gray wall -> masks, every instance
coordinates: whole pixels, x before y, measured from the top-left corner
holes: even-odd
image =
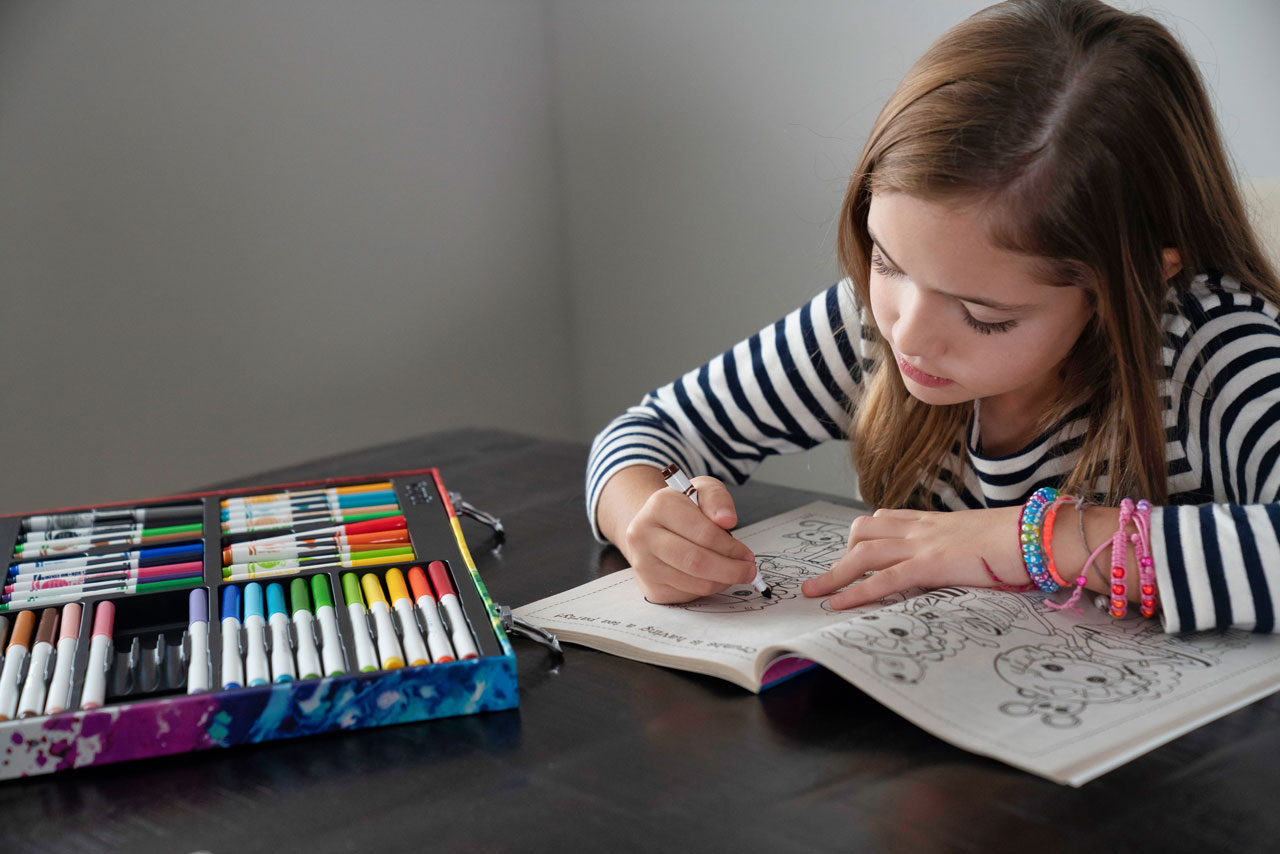
[[[543,435],[568,435],[576,426],[552,118],[546,4],[521,0],[437,3],[318,0],[221,0],[211,3],[164,1],[8,0],[0,4],[0,283],[4,296],[0,511],[157,494],[464,423],[500,424]]]
[[[583,440],[640,395],[771,321],[835,279],[833,220],[851,163],[876,112],[910,62],[945,28],[984,3],[965,0],[802,0],[786,3],[739,0],[347,0],[121,0],[8,0],[0,3],[0,291],[4,296],[0,511],[157,494],[438,429],[476,423]],[[1243,175],[1280,176],[1277,160],[1280,3],[1173,0],[1159,4],[1204,66]],[[767,464],[760,476],[839,492],[852,488],[843,447]]]

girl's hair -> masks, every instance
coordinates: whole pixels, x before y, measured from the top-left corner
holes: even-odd
[[[1160,400],[1162,321],[1169,286],[1183,291],[1197,271],[1221,270],[1280,305],[1280,285],[1247,219],[1202,82],[1185,52],[1164,26],[1147,17],[1125,13],[1093,0],[1012,0],[981,11],[944,34],[911,69],[879,114],[844,197],[838,236],[839,261],[864,307],[870,305],[868,211],[873,192],[900,192],[931,202],[980,203],[988,219],[992,244],[1036,258],[1045,283],[1086,288],[1097,312],[1061,367],[1062,393],[1038,425],[1044,431],[1071,413],[1088,419],[1079,461],[1066,475],[1062,488],[1114,504],[1127,495],[1167,499],[1166,437]],[[868,330],[875,364],[853,406],[852,447],[864,499],[876,506],[924,506],[949,457],[959,479],[964,429],[974,405],[926,405],[909,394],[877,329]],[[1161,252],[1169,247],[1181,254],[1182,270],[1166,283]]]

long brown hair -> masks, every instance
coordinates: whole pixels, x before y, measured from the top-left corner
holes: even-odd
[[[989,213],[992,244],[1036,258],[1048,283],[1087,288],[1097,311],[1061,368],[1061,394],[1040,421],[1042,430],[1082,405],[1089,425],[1079,459],[1062,488],[1115,504],[1125,495],[1167,499],[1166,440],[1157,384],[1163,378],[1161,321],[1169,285],[1184,290],[1195,273],[1212,269],[1234,276],[1255,292],[1280,304],[1280,285],[1247,219],[1202,82],[1185,52],[1165,27],[1149,17],[1125,13],[1093,0],[1012,0],[981,11],[942,35],[910,70],[875,121],[846,193],[839,224],[838,257],[863,306],[870,306],[868,209],[873,192],[901,192],[929,201],[979,201]],[[960,441],[973,405],[926,405],[909,394],[873,322],[870,336],[876,364],[853,406],[852,448],[864,499],[876,506],[921,505]],[[1177,249],[1183,268],[1166,283],[1162,250]]]

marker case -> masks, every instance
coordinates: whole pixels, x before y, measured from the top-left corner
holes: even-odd
[[[162,755],[296,737],[342,729],[372,727],[515,708],[518,704],[515,658],[499,614],[474,565],[452,500],[436,468],[192,494],[111,506],[115,508],[153,508],[198,503],[202,505],[203,574],[135,593],[92,591],[72,600],[82,604],[67,711],[0,722],[0,780]],[[230,497],[305,491],[391,481],[415,558],[375,560],[354,568],[303,570],[286,575],[229,581],[223,579],[221,501]],[[329,586],[345,675],[274,682],[256,687],[223,688],[223,587],[280,583],[287,599],[294,578]],[[370,613],[367,628],[356,623],[343,595],[342,574],[373,574],[386,592],[388,569],[426,568],[435,560],[444,564],[459,601],[467,635],[476,642],[477,658],[361,672],[356,661],[356,632],[368,632],[376,649],[377,622]],[[115,620],[108,650],[104,705],[85,711],[80,705],[88,671],[95,610],[101,600],[115,604]],[[191,649],[188,606],[192,588],[207,592],[207,639],[203,646],[209,691],[187,694]],[[0,516],[0,546],[9,556],[23,537],[23,522],[33,514]],[[297,660],[299,627],[290,606],[287,639]],[[310,632],[322,651],[316,601],[311,601]],[[242,655],[248,641],[242,605],[237,643]],[[37,603],[4,612],[11,624],[21,610],[41,610],[52,605]],[[395,629],[403,646],[403,613],[393,609]],[[266,657],[271,660],[273,631],[268,625]],[[78,508],[57,513],[71,513],[104,508]],[[45,669],[53,673],[57,655]]]

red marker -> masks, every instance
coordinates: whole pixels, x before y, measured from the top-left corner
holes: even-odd
[[[433,561],[428,566],[428,573],[439,602],[444,611],[451,630],[451,640],[459,658],[463,660],[477,658],[479,654],[471,635],[457,595],[453,587],[447,567],[440,561]]]

